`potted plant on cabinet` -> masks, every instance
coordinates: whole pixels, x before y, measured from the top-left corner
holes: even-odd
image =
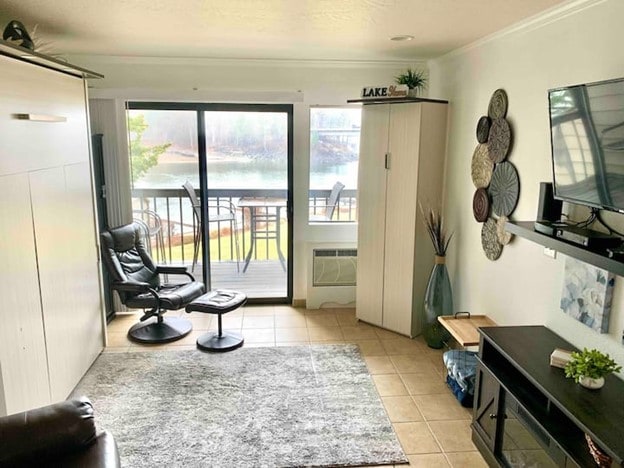
[[[584,348],[582,352],[571,352],[571,359],[564,368],[566,377],[573,378],[576,382],[585,387],[591,389],[600,389],[604,384],[604,377],[609,374],[614,372],[618,372],[622,369],[608,354],[604,354],[597,350]]]
[[[419,71],[408,68],[407,71],[395,77],[396,84],[402,84],[407,85],[409,89],[408,96],[411,97],[415,97],[419,94],[420,90],[425,89],[427,83],[427,79],[424,71]]]

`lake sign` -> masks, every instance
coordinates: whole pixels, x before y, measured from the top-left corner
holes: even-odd
[[[393,98],[404,98],[408,96],[409,89],[407,85],[396,85],[383,86],[371,87],[365,87],[362,89],[361,96],[362,99]]]

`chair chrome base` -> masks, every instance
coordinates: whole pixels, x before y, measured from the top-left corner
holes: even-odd
[[[176,317],[163,317],[161,322],[154,318],[150,318],[144,322],[140,322],[132,326],[128,332],[128,337],[132,340],[141,343],[150,343],[152,344],[172,342],[182,338],[190,333],[192,329],[192,325],[190,321]]]
[[[197,339],[197,348],[204,351],[223,352],[231,351],[240,347],[244,344],[244,338],[240,334],[233,332],[222,332],[221,334],[214,332],[209,332],[202,335]]]

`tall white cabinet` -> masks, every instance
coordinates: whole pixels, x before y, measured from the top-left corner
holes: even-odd
[[[432,245],[420,216],[419,205],[441,207],[442,201],[446,138],[447,102],[422,101],[385,104],[367,104],[363,107],[358,186],[358,255],[356,301],[356,312],[358,319],[411,337],[421,333],[421,316],[425,289],[433,265],[434,253]]]
[[[2,267],[0,293],[0,415],[10,414],[66,398],[104,347],[104,323],[102,315],[98,248],[94,211],[84,72],[37,56],[21,59],[21,50],[0,41],[0,196],[0,263]],[[66,67],[65,73],[55,68]]]

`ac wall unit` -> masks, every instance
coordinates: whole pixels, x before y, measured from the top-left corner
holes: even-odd
[[[313,249],[313,287],[334,286],[356,286],[357,249]]]
[[[310,309],[316,309],[324,305],[330,307],[353,306],[355,299],[355,291],[357,267],[357,250],[354,243],[309,243],[308,272],[306,307]]]

